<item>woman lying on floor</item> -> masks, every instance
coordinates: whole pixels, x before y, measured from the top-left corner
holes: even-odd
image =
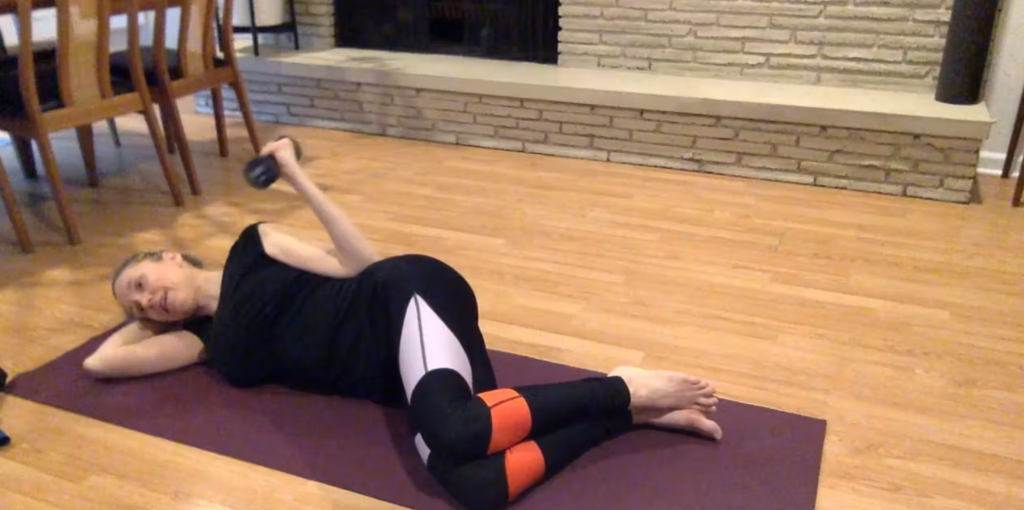
[[[291,142],[286,139],[267,145],[262,153],[278,160],[283,180],[303,195],[329,234],[335,250],[322,250],[261,222],[245,228],[229,252],[222,271],[205,270],[195,257],[168,251],[134,254],[117,270],[112,283],[115,298],[135,320],[116,332],[84,362],[85,369],[99,378],[131,377],[171,370],[203,361],[236,387],[278,384],[301,390],[369,400],[383,405],[407,407],[417,449],[428,469],[455,498],[470,509],[504,508],[525,490],[550,477],[598,444],[639,424],[683,429],[721,440],[721,428],[707,417],[718,401],[710,382],[684,374],[620,367],[605,377],[513,388],[498,388],[479,325],[476,297],[468,282],[453,268],[431,257],[413,254],[380,259],[345,215],[311,182],[295,158]]]

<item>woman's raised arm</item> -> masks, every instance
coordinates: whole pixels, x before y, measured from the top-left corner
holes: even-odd
[[[303,196],[328,233],[343,265],[357,272],[379,259],[372,247],[344,212],[325,195],[307,175],[296,158],[293,145],[289,139],[282,139],[266,145],[260,154],[274,157],[281,171],[281,178],[293,187],[299,194]]]

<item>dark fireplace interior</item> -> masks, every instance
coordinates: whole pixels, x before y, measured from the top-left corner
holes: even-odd
[[[557,63],[558,47],[559,0],[335,0],[337,46],[355,48],[456,55],[485,58],[543,63]]]

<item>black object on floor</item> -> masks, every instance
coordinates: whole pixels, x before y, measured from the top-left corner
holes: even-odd
[[[7,373],[0,367],[0,392],[5,388],[7,379]],[[2,430],[0,430],[0,447],[5,446],[10,443],[10,437]]]

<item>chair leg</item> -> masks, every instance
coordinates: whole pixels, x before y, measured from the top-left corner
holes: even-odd
[[[17,238],[23,252],[30,253],[34,251],[34,247],[17,204],[16,197],[11,186],[9,179],[1,161],[0,164],[0,198],[2,198],[8,216],[13,226]]]
[[[1022,131],[1024,128],[1024,92],[1022,92],[1016,115],[1015,123],[1013,128],[1004,166],[1001,177],[1004,179],[1009,177],[1014,163],[1016,159],[1016,154]]]
[[[234,90],[248,133],[251,142],[255,153],[258,155],[261,149],[261,145],[256,130],[255,120],[251,108],[245,87],[239,74],[236,71],[236,79],[230,84]]]
[[[165,141],[160,125],[151,102],[145,103],[142,113],[145,119],[153,142],[158,156],[159,161],[173,198],[175,206],[184,206],[184,199],[179,184],[171,166]]]
[[[176,142],[192,194],[196,196],[201,195],[201,188],[188,142],[186,132],[184,128],[176,102],[173,98],[160,98],[161,103],[160,108],[166,116],[177,139]]]
[[[176,148],[174,139],[175,137],[173,123],[168,113],[164,107],[160,107],[160,118],[165,136],[165,141],[168,154],[175,154]]]
[[[1024,194],[1024,171],[1020,171],[1018,175],[1012,202],[1012,207],[1021,207],[1022,194]]]
[[[115,146],[116,147],[120,147],[122,146],[117,127],[115,119],[111,118],[106,121]]]
[[[211,89],[216,127],[220,155],[223,159],[229,156],[229,146],[226,129],[225,115],[223,99],[223,92],[220,85]]]
[[[41,132],[36,135],[36,139],[59,213],[65,226],[67,237],[70,244],[77,245],[81,243],[81,237],[76,218],[68,201],[60,176],[52,145],[47,134]]]
[[[22,137],[12,137],[13,144],[21,165],[24,176],[28,179],[34,180],[38,178],[38,175],[35,163],[33,148],[31,139]]]
[[[94,140],[94,134],[92,124],[76,127],[76,131],[88,178],[88,183],[90,187],[95,187],[99,186],[99,179],[97,170]]]

